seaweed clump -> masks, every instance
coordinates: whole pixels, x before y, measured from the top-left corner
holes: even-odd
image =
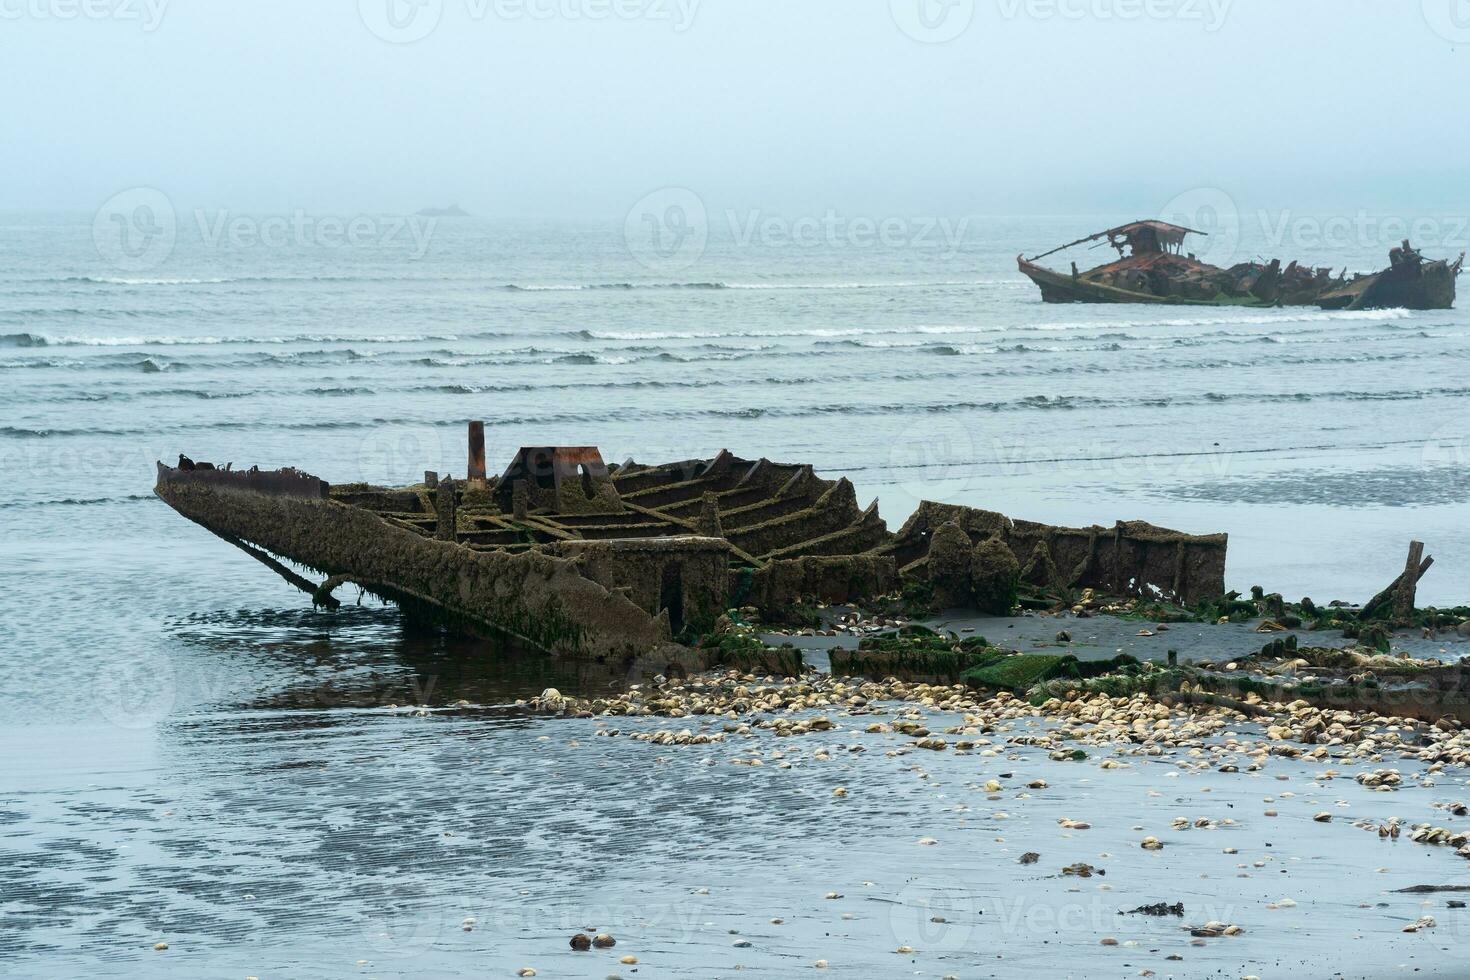
[[[1076,681],[1112,675],[1129,668],[1138,667],[1141,662],[1125,653],[1104,661],[1083,661],[1071,655],[1010,653],[994,661],[969,669],[962,676],[962,681],[972,688],[1009,691],[1023,695],[1042,683],[1059,680]]]
[[[960,683],[965,672],[973,668],[995,662],[1011,653],[989,645],[984,637],[974,636],[957,641],[952,634],[940,633],[922,626],[909,625],[895,633],[862,639],[857,650],[834,648],[829,652],[833,673],[842,676],[865,676],[876,679],[890,677],[901,680],[951,684]]]

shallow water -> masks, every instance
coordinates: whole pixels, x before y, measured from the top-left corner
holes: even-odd
[[[1470,884],[1466,863],[1446,849],[1381,839],[1349,825],[1355,817],[1441,819],[1429,803],[1463,796],[1463,777],[1389,794],[1369,792],[1346,777],[1313,782],[1323,768],[1275,759],[1263,773],[1186,772],[1169,759],[1132,759],[1133,769],[1099,771],[1095,763],[1052,763],[1041,749],[1015,749],[1001,757],[920,752],[889,758],[905,738],[861,735],[856,720],[827,735],[674,748],[596,737],[592,721],[530,721],[491,711],[366,711],[338,709],[205,711],[122,734],[75,722],[38,731],[56,753],[86,752],[62,773],[38,759],[22,761],[3,811],[8,862],[6,956],[28,973],[215,977],[508,975],[529,964],[545,976],[636,975],[613,959],[635,954],[640,975],[701,977],[804,974],[819,957],[841,976],[1133,976],[1148,968],[1163,976],[1458,976],[1470,919],[1444,896],[1396,893],[1417,884]],[[584,926],[610,931],[621,940],[613,952],[571,953],[566,937]],[[1215,920],[1241,925],[1246,933],[1193,946],[1183,927]],[[1184,919],[1120,915],[1136,905],[1183,901]],[[1236,819],[1238,826],[1173,832],[1172,817]],[[1062,877],[1059,869],[1081,860],[1106,870],[1099,878]],[[1408,937],[1400,929],[1427,912],[1438,928]],[[1086,818],[1092,830],[1061,830],[1061,818]],[[1157,854],[1138,848],[1147,833],[1167,842]],[[669,722],[615,720],[624,732]],[[729,765],[729,761],[764,754],[762,768]],[[992,796],[981,785],[998,776],[1008,788]],[[1016,863],[1026,850],[1042,854],[1035,866]],[[1311,822],[1320,809],[1335,813],[1331,825]],[[1047,790],[1022,789],[1041,776]]]
[[[1034,895],[978,829],[950,829],[942,801],[879,751],[843,759],[841,778],[864,788],[834,812],[826,773],[701,767],[699,755],[596,739],[585,724],[526,720],[494,707],[549,687],[595,691],[620,682],[534,661],[488,661],[472,644],[407,634],[393,612],[369,603],[331,616],[150,496],[155,458],[298,466],[334,481],[416,481],[425,469],[463,472],[462,421],[485,418],[492,461],[524,442],[598,443],[608,459],[658,460],[732,452],[816,464],[825,476],[848,475],[896,527],[922,496],[1068,524],[1141,517],[1188,530],[1231,532],[1230,584],[1326,599],[1367,597],[1395,575],[1411,535],[1438,558],[1420,593],[1424,602],[1465,602],[1470,538],[1464,519],[1465,314],[1045,307],[1014,271],[1014,254],[1109,224],[1113,217],[975,222],[959,250],[746,247],[716,238],[697,265],[671,270],[630,258],[620,225],[535,228],[441,221],[424,256],[389,248],[215,248],[183,235],[166,264],[140,272],[108,267],[92,244],[91,217],[6,215],[0,221],[0,805],[0,971],[31,975],[454,975],[534,964],[546,976],[589,969],[563,948],[575,924],[612,926],[657,973],[722,976],[740,963],[780,976],[820,954],[849,975],[1010,975],[1025,955],[1049,976],[1095,964],[1096,942],[1027,932],[1025,948],[977,933],[946,953],[900,962],[885,900],[958,867],[1008,894]],[[1436,938],[1379,934],[1378,911],[1333,967],[1375,976],[1402,961],[1439,969]],[[1302,955],[1265,926],[1197,956],[1212,969]],[[1381,264],[1376,250],[1303,259],[1365,269]],[[416,717],[388,705],[450,706],[463,698],[477,708]],[[1130,904],[1171,897],[1172,865]],[[1085,803],[1092,810],[1136,808],[1129,790]],[[927,759],[957,784],[976,760]],[[847,923],[820,896],[833,887],[851,896]],[[916,823],[943,840],[915,855]],[[1381,901],[1379,880],[1353,879],[1367,901]],[[761,935],[738,950],[728,928]],[[463,934],[465,914],[490,924]],[[865,879],[882,899],[859,900]]]

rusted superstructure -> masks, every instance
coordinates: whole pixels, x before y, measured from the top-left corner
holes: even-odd
[[[179,467],[159,463],[156,493],[174,509],[253,555],[325,605],[335,605],[331,591],[348,581],[399,604],[411,614],[510,639],[553,654],[602,660],[675,656],[730,608],[750,605],[771,615],[801,602],[863,602],[897,592],[903,579],[919,581],[948,574],[931,568],[931,534],[943,526],[949,548],[1010,550],[1021,578],[1049,588],[1085,587],[1191,603],[1223,592],[1225,536],[1195,537],[1137,522],[1107,528],[1069,529],[1016,521],[989,511],[925,502],[899,533],[889,531],[874,503],[862,508],[848,479],[822,479],[807,465],[743,459],[723,450],[714,457],[650,466],[631,462],[608,467],[595,447],[521,447],[500,477],[459,481],[427,474],[424,483],[399,489],[357,484],[335,486],[294,470],[218,469],[181,457]],[[287,561],[327,577],[318,584],[291,569]],[[471,427],[471,467],[479,432]]]
[[[1293,261],[1283,268],[1280,260],[1242,262],[1225,270],[1201,261],[1183,248],[1186,237],[1204,232],[1158,220],[1140,220],[1101,231],[1029,258],[1017,256],[1018,268],[1039,287],[1044,302],[1123,303],[1266,307],[1288,305],[1318,305],[1325,309],[1365,309],[1395,307],[1418,309],[1448,309],[1454,304],[1456,279],[1464,260],[1464,253],[1454,262],[1424,260],[1407,240],[1390,251],[1390,267],[1380,272],[1348,278],[1345,270],[1334,277],[1330,268],[1310,268]],[[1093,243],[1110,245],[1119,253],[1116,260],[1082,272],[1073,261],[1070,274],[1039,266],[1039,260],[1073,247]]]

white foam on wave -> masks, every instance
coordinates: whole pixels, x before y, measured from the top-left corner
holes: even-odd
[[[1377,320],[1400,320],[1412,317],[1413,313],[1408,309],[1393,309],[1350,311],[1312,311],[1304,310],[1289,312],[1178,318],[1107,321],[1072,321],[1035,324],[1033,329],[1062,331],[1071,329],[1173,327],[1223,326],[1254,326],[1296,323]]]
[[[899,289],[936,288],[962,288],[1001,285],[997,283],[981,280],[951,280],[947,281],[902,281],[802,283],[725,283],[725,288],[736,290],[860,290],[894,288]]]
[[[680,340],[699,340],[733,338],[837,338],[890,335],[917,334],[945,335],[985,332],[994,329],[965,325],[951,326],[904,326],[865,328],[802,328],[786,330],[746,331],[609,331],[587,330],[580,333],[586,339],[627,341]]]
[[[400,344],[460,340],[457,334],[392,334],[384,335],[308,334],[240,337],[172,335],[135,335],[103,336],[24,334],[29,341],[18,346],[54,347],[59,346],[110,347],[249,345],[283,345],[297,343],[359,343]]]
[[[117,277],[100,277],[84,276],[77,277],[75,281],[79,281],[105,285],[143,286],[147,285],[166,286],[222,284],[238,281],[230,278],[139,278]]]

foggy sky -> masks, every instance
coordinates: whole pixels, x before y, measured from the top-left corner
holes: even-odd
[[[397,210],[456,202],[481,215],[569,217],[615,215],[655,187],[690,186],[714,204],[952,214],[1148,209],[1194,187],[1221,186],[1241,201],[1266,206],[1467,208],[1466,162],[1470,139],[1461,107],[1470,79],[1470,2],[1464,0],[692,0],[0,0],[0,82],[6,95],[0,132],[0,209],[87,210],[129,186],[160,187],[182,206]]]

